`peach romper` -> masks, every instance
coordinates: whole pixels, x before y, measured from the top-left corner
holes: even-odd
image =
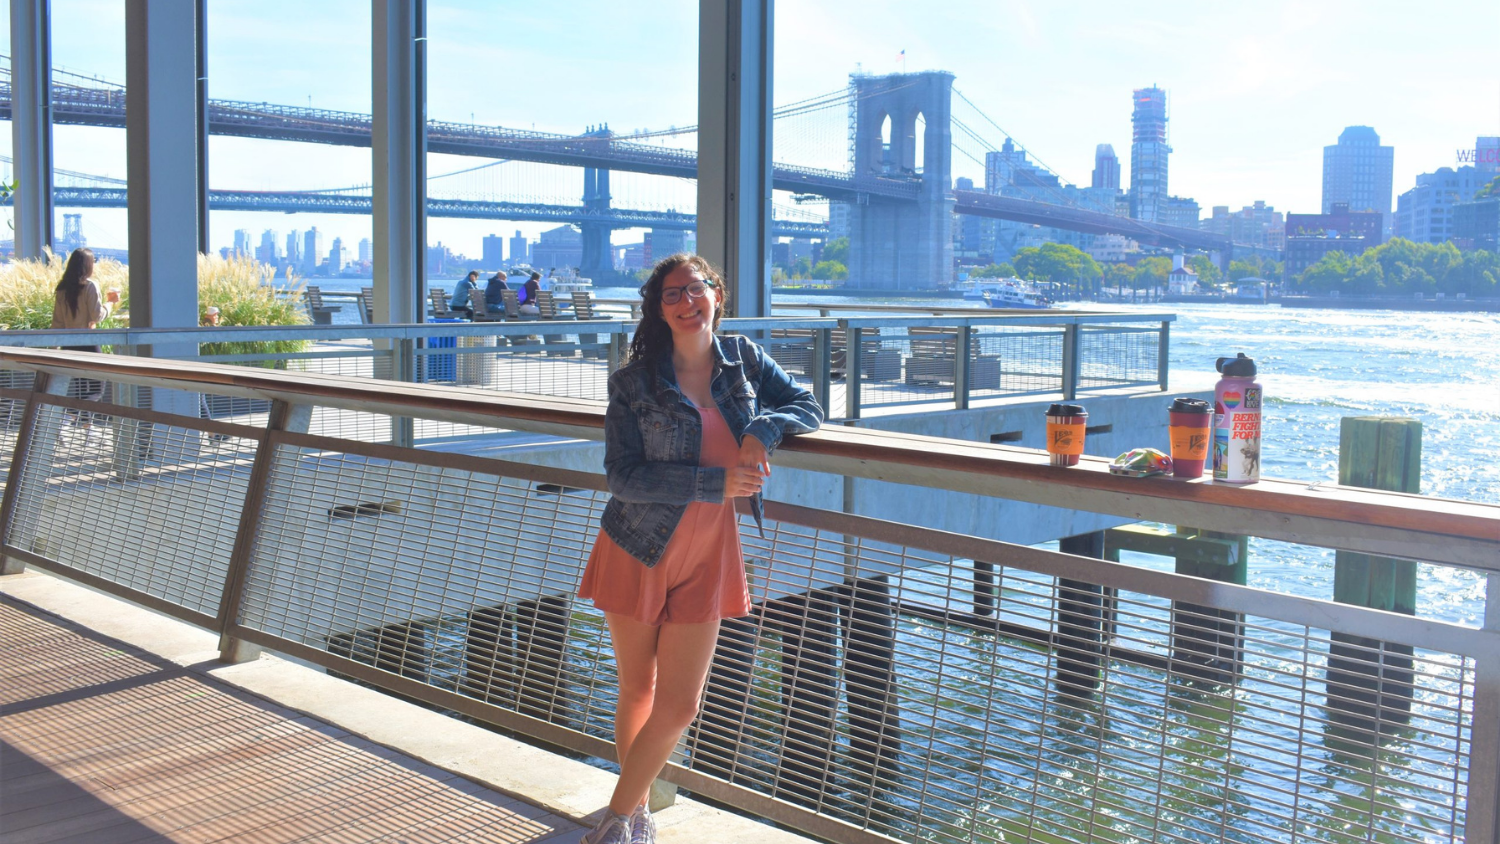
[[[583,575],[578,597],[591,599],[599,610],[629,616],[647,625],[700,623],[749,615],[751,607],[733,499],[717,503],[691,502],[655,566],[649,567],[622,549],[601,528]],[[737,465],[739,446],[717,407],[698,408],[702,423],[700,466],[728,468]]]

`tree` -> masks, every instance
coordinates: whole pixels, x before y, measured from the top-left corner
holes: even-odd
[[[839,237],[829,241],[825,244],[822,254],[822,260],[836,262],[847,266],[849,262],[849,237]]]
[[[1107,288],[1120,289],[1132,285],[1132,281],[1135,274],[1135,268],[1124,262],[1106,264],[1103,269],[1103,286]]]
[[[1165,257],[1151,257],[1139,260],[1135,266],[1135,270],[1132,280],[1132,286],[1136,288],[1158,288],[1166,286],[1172,266],[1171,260]]]
[[[1197,273],[1200,286],[1209,289],[1215,288],[1221,275],[1219,268],[1205,255],[1193,255],[1186,259],[1185,264]]]
[[[1009,263],[1002,263],[998,264],[992,263],[973,272],[971,276],[975,278],[1008,278],[1016,275],[1016,269]]]
[[[1014,263],[1018,276],[1032,280],[1054,282],[1070,286],[1079,292],[1095,289],[1103,274],[1099,266],[1092,257],[1073,246],[1065,244],[1047,243],[1039,247],[1026,247],[1016,253]]]
[[[1491,196],[1500,196],[1500,176],[1496,176],[1492,181],[1478,190],[1473,199],[1480,199],[1487,198]]]
[[[823,260],[813,267],[810,272],[811,278],[821,280],[845,280],[848,276],[847,267],[841,262],[830,260]]]

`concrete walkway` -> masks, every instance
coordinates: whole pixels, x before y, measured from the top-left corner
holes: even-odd
[[[608,799],[613,775],[270,655],[238,666],[219,663],[214,635],[45,574],[27,573],[0,578],[0,838],[5,844],[167,842],[471,842],[572,844]],[[807,839],[682,798],[658,815],[660,841],[787,844]]]

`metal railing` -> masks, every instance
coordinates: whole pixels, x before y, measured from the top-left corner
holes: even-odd
[[[968,316],[788,317],[724,320],[723,330],[754,336],[799,381],[814,391],[832,419],[850,419],[881,412],[963,408],[993,400],[1056,394],[1071,399],[1085,392],[1124,389],[1167,389],[1167,345],[1172,315],[1090,314],[983,315]],[[635,322],[617,319],[579,321],[563,319],[468,323],[0,332],[0,346],[29,348],[100,344],[121,355],[145,346],[187,349],[181,358],[318,374],[364,377],[593,400],[605,400],[608,375],[623,362]],[[452,425],[441,420],[397,421],[391,431],[371,419],[320,413],[313,430],[339,436],[403,444],[495,433],[488,429]],[[214,418],[263,418],[268,406],[210,398],[204,411]],[[236,344],[237,354],[191,354],[216,348],[203,344]],[[268,352],[271,343],[300,343],[302,351]]]
[[[1267,481],[1250,488],[1117,479],[1095,458],[1065,470],[1026,450],[834,427],[786,442],[777,461],[788,468],[910,483],[1433,561],[1488,573],[1487,623],[1477,629],[772,501],[764,538],[748,521],[742,533],[756,614],[725,626],[698,722],[664,777],[694,791],[835,841],[1495,841],[1500,751],[1500,507],[1354,489]],[[248,644],[269,647],[375,686],[584,753],[612,758],[613,668],[601,615],[572,598],[606,497],[602,475],[309,433],[315,409],[600,439],[602,405],[422,385],[393,390],[355,378],[61,352],[0,350],[0,369],[37,374],[32,390],[0,389],[14,432],[14,454],[0,512],[0,552],[223,634],[225,656],[242,657]],[[273,405],[258,426],[68,398],[69,377],[111,381],[117,397],[138,402],[146,389],[204,392]]]

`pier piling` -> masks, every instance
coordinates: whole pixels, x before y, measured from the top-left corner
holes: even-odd
[[[1329,707],[1371,728],[1404,724],[1409,720],[1413,691],[1413,652],[1410,646],[1368,638],[1334,633],[1330,647],[1327,686]],[[1422,428],[1420,420],[1392,417],[1345,417],[1341,422],[1339,484],[1416,494],[1419,490]],[[1416,591],[1416,566],[1415,562],[1339,550],[1335,556],[1334,601],[1410,615],[1415,615]]]

